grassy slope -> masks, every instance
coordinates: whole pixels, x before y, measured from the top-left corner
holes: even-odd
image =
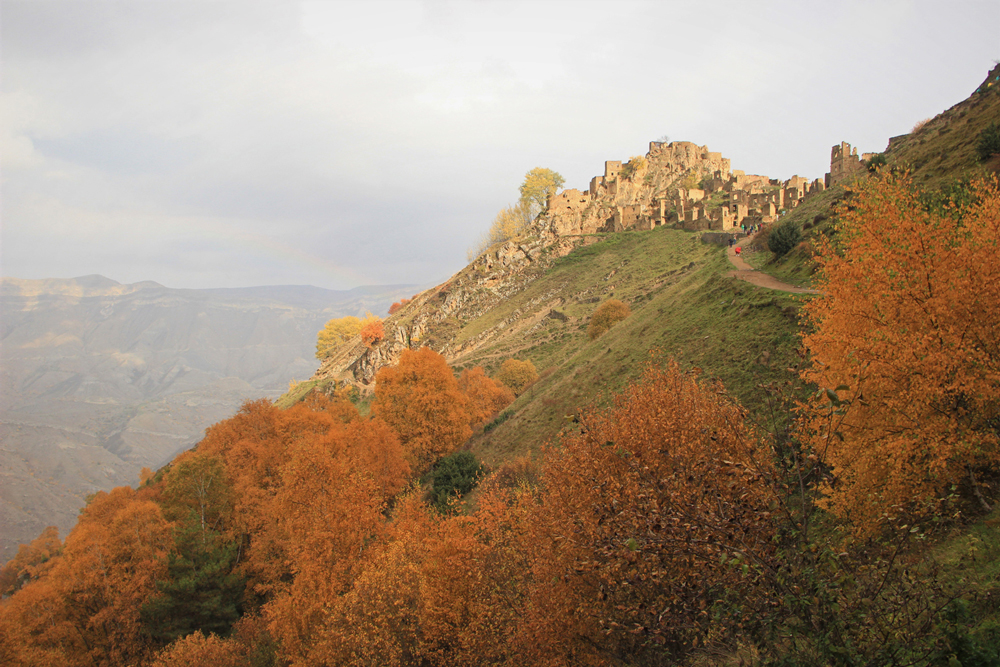
[[[986,93],[977,94],[934,117],[910,134],[895,139],[885,154],[888,168],[909,172],[915,183],[926,189],[937,189],[957,179],[965,179],[985,174],[989,169],[978,161],[975,150],[981,132],[990,124],[1000,119],[1000,86],[995,86]],[[765,248],[751,256],[750,263],[760,270],[795,285],[809,286],[816,267],[812,260],[812,240],[819,234],[829,234],[831,230],[833,209],[845,194],[842,187],[836,186],[820,194],[806,199],[804,203],[787,214],[787,218],[800,226],[805,231],[805,242],[784,257],[777,259]]]
[[[530,359],[542,373],[542,378],[509,408],[509,417],[487,433],[479,432],[473,439],[472,448],[488,465],[535,451],[558,432],[579,409],[601,403],[641,372],[647,361],[675,357],[685,368],[700,367],[705,376],[719,378],[731,393],[751,409],[761,401],[758,384],[789,379],[787,368],[797,360],[797,311],[802,298],[759,288],[726,277],[730,268],[722,247],[701,244],[697,234],[661,228],[652,231],[614,234],[599,243],[580,248],[561,260],[528,288],[485,317],[496,323],[535,300],[556,300],[558,317],[542,317],[528,333],[483,349],[459,360],[461,365],[483,365],[491,369],[510,356]],[[600,302],[613,296],[630,304],[633,314],[597,340],[590,341],[585,331],[590,315]],[[481,330],[483,323],[469,323],[469,331]]]

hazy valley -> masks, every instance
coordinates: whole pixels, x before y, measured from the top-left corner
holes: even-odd
[[[136,484],[141,467],[157,468],[200,439],[206,427],[232,414],[244,400],[281,395],[291,380],[308,378],[315,370],[316,333],[330,317],[385,311],[391,302],[412,294],[413,286],[391,286],[335,291],[306,286],[194,290],[171,289],[152,282],[123,285],[99,275],[65,280],[3,280],[0,301],[2,324],[0,362],[0,533],[0,558],[6,559],[47,525],[57,525],[63,534],[72,527],[87,494],[125,484]]]

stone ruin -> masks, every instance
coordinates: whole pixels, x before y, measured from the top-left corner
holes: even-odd
[[[876,154],[872,153],[864,153],[859,157],[856,147],[852,150],[851,144],[842,141],[840,145],[832,147],[830,172],[825,175],[825,183],[826,187],[850,182],[867,173],[867,162]]]
[[[833,185],[849,182],[866,172],[865,163],[873,154],[858,155],[846,141],[832,148],[831,170],[824,179],[811,180],[797,175],[784,181],[731,169],[730,159],[690,142],[651,142],[646,156],[625,162],[607,160],[603,175],[592,178],[587,191],[569,189],[550,197],[541,224],[544,232],[557,237],[575,236],[634,229],[642,231],[665,225],[696,231],[732,231],[747,225],[774,223],[782,213],[797,206],[808,197]]]

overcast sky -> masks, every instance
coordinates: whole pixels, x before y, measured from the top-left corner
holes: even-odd
[[[215,287],[302,283],[340,290],[364,284],[421,283],[443,279],[466,264],[465,252],[502,206],[515,200],[524,172],[541,165],[563,173],[568,187],[585,188],[606,161],[642,153],[659,137],[697,142],[731,159],[733,168],[775,177],[823,177],[832,145],[846,139],[862,152],[884,150],[888,138],[968,97],[1000,56],[1000,1],[729,2],[545,2],[342,2],[2,1],[0,165],[2,172],[2,275],[25,278],[68,277],[99,273],[124,283],[151,279],[171,287]]]

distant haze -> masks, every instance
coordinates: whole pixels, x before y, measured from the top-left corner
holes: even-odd
[[[19,2],[2,0],[2,274],[24,278],[66,277],[98,273],[126,283],[150,279],[177,289],[304,283],[337,290],[364,284],[425,283],[445,278],[465,263],[465,250],[501,207],[513,200],[526,170],[548,166],[565,175],[567,187],[585,187],[607,159],[628,159],[662,136],[706,145],[732,159],[733,168],[781,178],[824,175],[831,146],[845,139],[867,152],[970,94],[999,55],[999,2],[543,2]]]
[[[392,302],[418,291],[414,286],[361,287],[339,293],[314,287],[277,287],[195,290],[168,289],[153,282],[123,285],[98,274],[70,280],[2,280],[0,291],[0,563],[13,556],[19,543],[35,538],[46,525],[56,525],[65,533],[73,524],[87,494],[125,484],[137,484],[140,467],[157,468],[200,440],[206,427],[232,415],[244,400],[276,397],[288,389],[290,380],[308,380],[319,364],[314,355],[317,333],[329,318],[369,311],[384,314]]]

